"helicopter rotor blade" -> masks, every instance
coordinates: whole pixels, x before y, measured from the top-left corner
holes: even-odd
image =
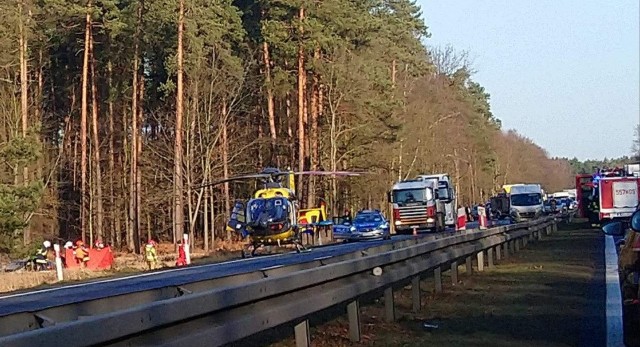
[[[205,187],[214,186],[225,183],[235,181],[239,181],[252,179],[267,178],[271,177],[271,175],[269,174],[248,174],[246,175],[242,175],[226,178],[228,179],[219,180],[214,182],[202,184],[197,186],[193,187],[193,189],[203,188]]]
[[[341,171],[301,171],[297,172],[293,172],[292,174],[297,175],[307,175],[328,176],[359,176],[363,174],[366,174],[366,172],[361,172]]]

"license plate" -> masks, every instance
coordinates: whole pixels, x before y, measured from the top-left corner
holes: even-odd
[[[413,225],[415,226],[410,226],[410,228],[416,228],[416,229],[420,227],[417,225]]]

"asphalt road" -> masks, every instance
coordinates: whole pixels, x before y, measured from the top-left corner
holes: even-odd
[[[164,287],[183,285],[198,281],[203,281],[265,269],[278,266],[284,266],[313,261],[322,258],[337,256],[401,240],[412,238],[412,235],[394,235],[391,240],[376,240],[332,245],[313,249],[309,251],[298,254],[294,252],[262,256],[219,263],[182,268],[178,268],[117,278],[108,279],[19,293],[0,296],[0,317],[22,312],[32,312],[49,308],[129,293],[156,289]],[[467,229],[476,228],[478,223],[467,223]],[[431,233],[421,233],[420,237],[427,237],[435,234]],[[443,233],[450,233],[454,231],[449,229]]]

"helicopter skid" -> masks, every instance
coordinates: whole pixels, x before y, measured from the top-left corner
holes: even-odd
[[[247,246],[242,252],[242,258],[255,257],[259,256],[276,254],[283,252],[273,251],[270,249],[275,246],[278,249],[282,249],[283,246],[287,246],[294,245],[296,253],[308,252],[312,248],[306,248],[303,244],[296,240],[295,241],[291,241],[285,244],[283,243],[279,245],[276,243],[253,243]],[[268,251],[258,253],[258,251],[264,248]]]

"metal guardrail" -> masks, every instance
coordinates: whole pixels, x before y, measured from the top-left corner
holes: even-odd
[[[360,340],[359,305],[358,298],[370,293],[384,290],[388,318],[393,319],[393,287],[411,282],[419,289],[419,279],[432,270],[440,286],[442,268],[448,269],[457,276],[457,267],[463,259],[470,268],[472,258],[477,257],[480,271],[484,265],[486,252],[488,264],[492,265],[494,256],[501,253],[506,256],[525,246],[528,241],[549,233],[556,228],[556,217],[547,217],[535,221],[483,230],[472,230],[445,237],[402,241],[344,255],[285,267],[276,267],[255,272],[190,284],[46,309],[40,312],[22,313],[4,317],[0,324],[0,346],[49,346],[58,344],[68,346],[106,345],[121,346],[182,346],[186,344],[218,346],[234,342],[285,323],[297,324],[295,328],[296,338],[302,345],[307,345],[309,339],[308,318],[315,313],[339,305],[346,305],[350,323],[350,336],[352,340]],[[374,269],[382,269],[381,273],[374,275]]]

